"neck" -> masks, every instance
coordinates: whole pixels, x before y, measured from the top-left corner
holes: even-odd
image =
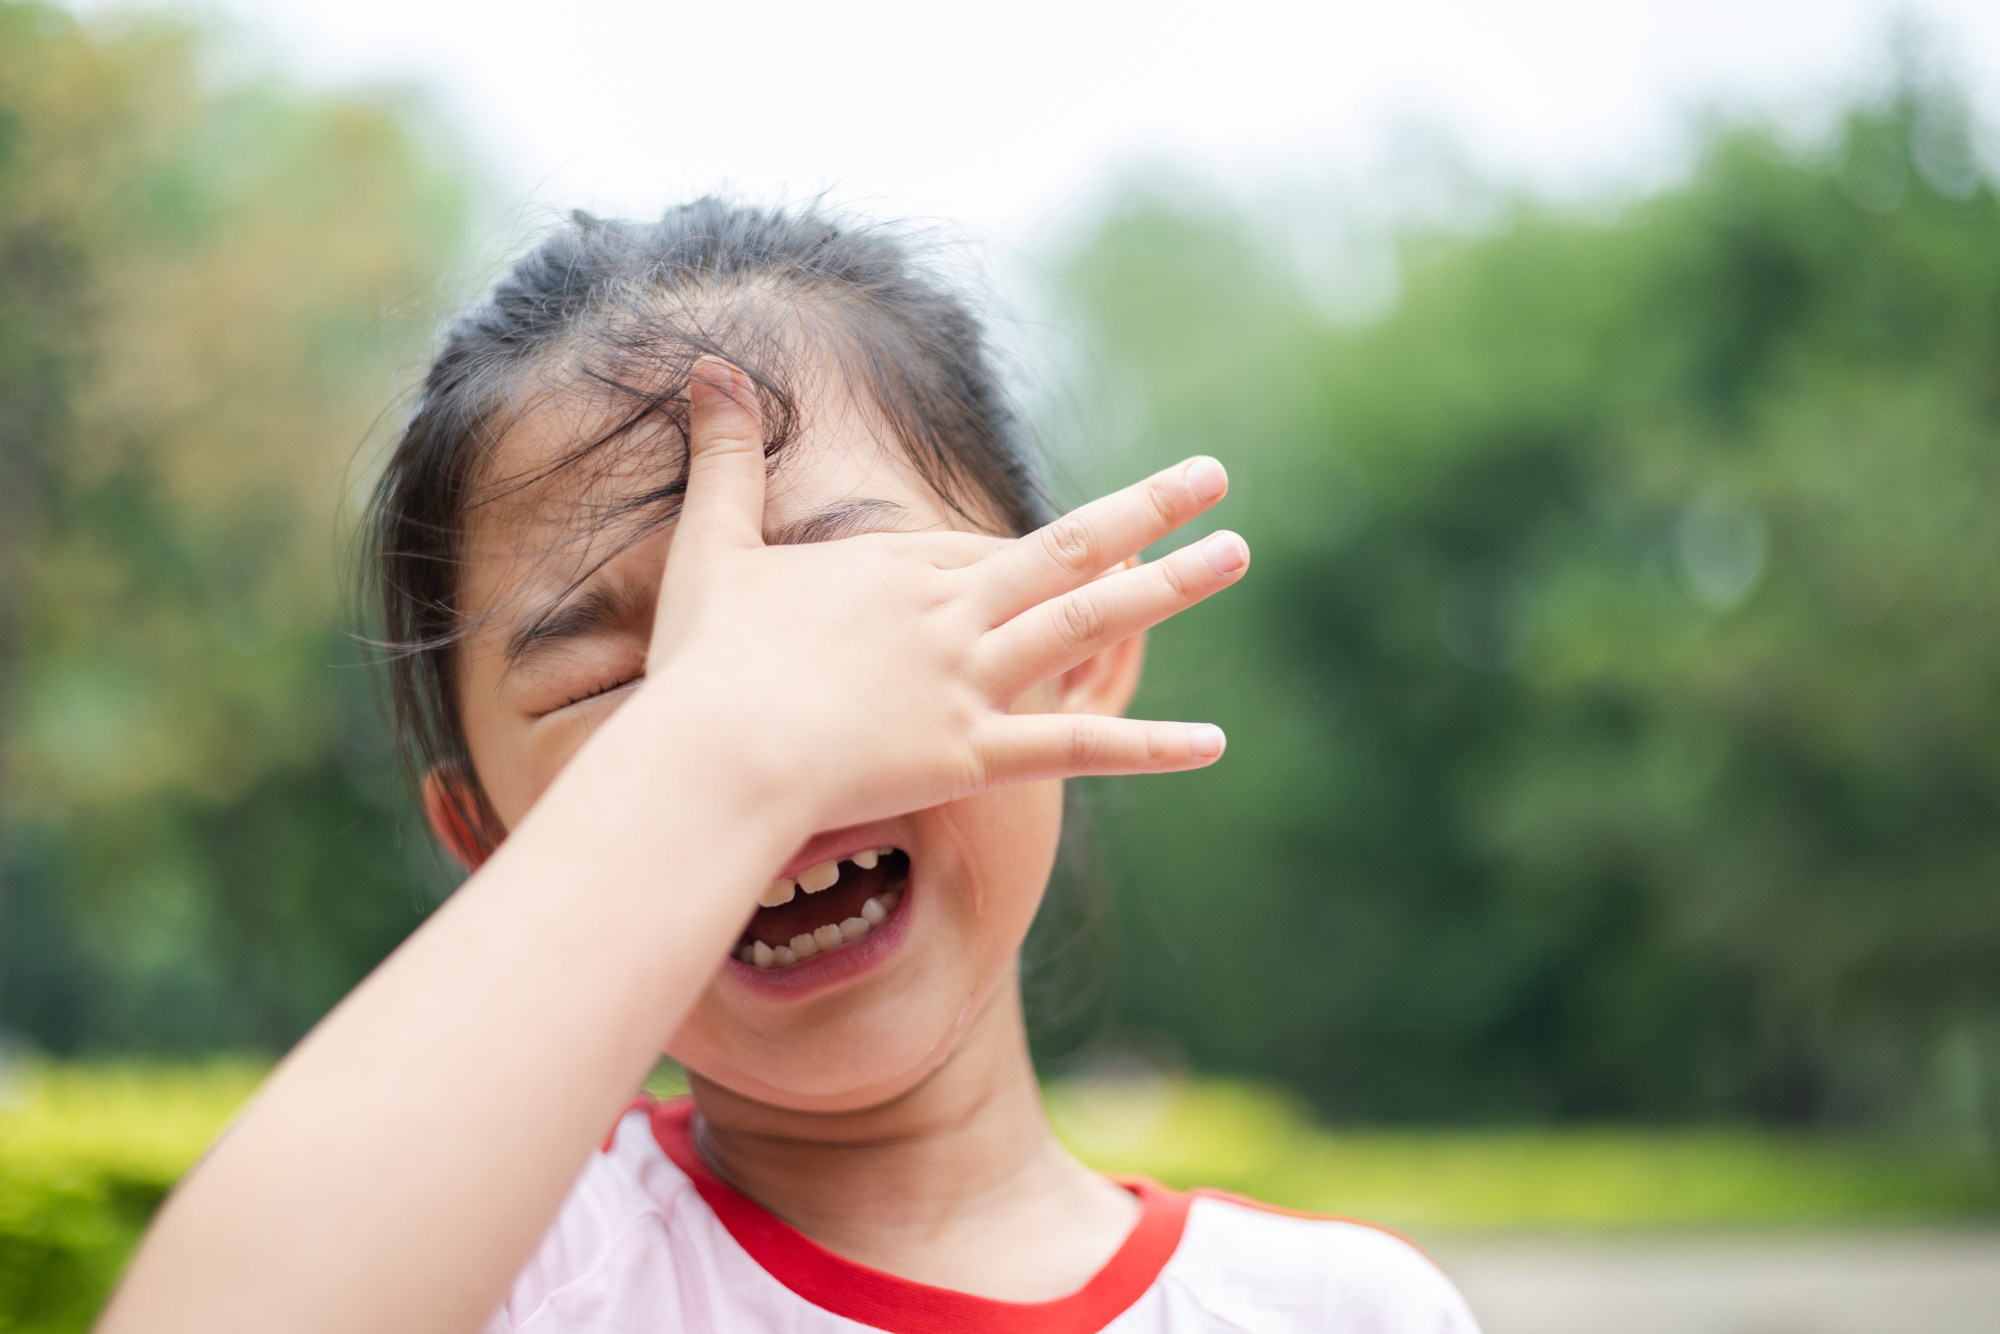
[[[691,1075],[699,1111],[698,1142],[709,1163],[731,1185],[824,1246],[863,1264],[934,1285],[1012,1300],[1045,1300],[1079,1288],[1116,1249],[1137,1216],[1133,1197],[1077,1164],[1056,1141],[1046,1121],[1025,1038],[1017,985],[1003,988],[964,1031],[949,1058],[908,1092],[877,1106],[839,1113],[800,1112],[752,1101]]]

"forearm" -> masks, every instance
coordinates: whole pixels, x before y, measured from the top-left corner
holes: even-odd
[[[227,1136],[168,1203],[104,1320],[103,1330],[470,1330],[484,1317],[545,1226],[582,1163],[710,979],[740,929],[756,889],[808,832],[767,793],[701,762],[693,748],[666,755],[641,743],[654,729],[608,728],[552,787],[492,860],[290,1055]]]

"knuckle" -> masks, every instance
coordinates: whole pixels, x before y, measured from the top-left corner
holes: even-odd
[[[1144,494],[1151,504],[1158,519],[1169,526],[1176,526],[1180,507],[1178,497],[1162,478],[1153,478],[1144,489]]]
[[[1102,759],[1104,751],[1103,737],[1097,728],[1087,721],[1079,720],[1070,725],[1068,740],[1069,763],[1082,771],[1096,766]]]
[[[1082,571],[1092,567],[1096,548],[1095,538],[1088,522],[1075,516],[1064,516],[1043,530],[1045,548],[1057,563],[1067,569]]]
[[[1056,608],[1055,623],[1056,632],[1066,643],[1079,647],[1095,643],[1104,632],[1106,621],[1104,609],[1094,598],[1075,597],[1063,600]]]
[[[1156,566],[1159,572],[1159,576],[1170,593],[1178,600],[1184,600],[1192,596],[1194,591],[1178,560],[1170,559],[1158,562]]]

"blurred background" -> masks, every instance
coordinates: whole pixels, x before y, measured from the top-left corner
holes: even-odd
[[[1226,458],[1236,490],[1218,515],[1257,549],[1255,577],[1156,635],[1142,712],[1222,722],[1230,761],[1204,774],[1082,789],[1062,882],[1031,944],[1030,992],[1056,1126],[1091,1161],[1411,1228],[1464,1284],[1491,1330],[2000,1330],[2000,359],[2000,12],[1976,4],[1420,3],[1378,13],[1336,4],[719,7],[240,1],[199,11],[0,1],[0,1331],[82,1329],[150,1209],[278,1055],[450,891],[388,749],[353,589],[354,520],[438,322],[568,206],[641,214],[714,188],[928,224],[940,262],[981,294],[1065,500],[1198,450]]]

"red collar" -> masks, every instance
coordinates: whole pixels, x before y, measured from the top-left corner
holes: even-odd
[[[1146,1293],[1179,1244],[1191,1198],[1144,1178],[1112,1178],[1140,1199],[1140,1219],[1117,1252],[1084,1287],[1064,1297],[1036,1304],[999,1301],[921,1284],[861,1265],[827,1250],[720,1180],[699,1156],[692,1139],[693,1102],[684,1098],[649,1105],[653,1135],[670,1160],[684,1173],[733,1238],[763,1269],[798,1296],[829,1312],[895,1334],[1095,1334]]]

